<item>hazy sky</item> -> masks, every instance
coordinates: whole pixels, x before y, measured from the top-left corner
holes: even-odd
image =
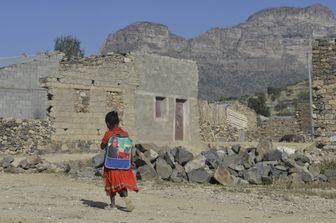
[[[30,54],[40,51],[52,50],[55,38],[62,35],[73,35],[79,39],[86,55],[97,54],[108,34],[116,31],[132,23],[140,21],[148,21],[166,24],[172,32],[186,38],[194,37],[213,27],[226,27],[236,25],[244,21],[251,15],[256,12],[268,7],[290,6],[299,7],[305,7],[317,3],[326,4],[336,15],[336,0],[0,0],[0,57],[17,56],[24,52]]]

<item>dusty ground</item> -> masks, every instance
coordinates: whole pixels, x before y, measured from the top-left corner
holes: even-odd
[[[164,182],[147,182],[139,184],[140,192],[129,194],[137,207],[131,214],[121,209],[109,210],[102,209],[107,205],[108,200],[103,191],[103,184],[102,179],[75,179],[67,176],[51,174],[10,174],[0,173],[0,223],[15,222],[26,222],[30,223],[45,222],[71,223],[80,222],[169,222],[227,222],[231,223],[258,222],[294,222],[298,223],[309,222],[319,223],[336,222],[336,190],[324,190],[305,192],[300,192],[281,190],[269,187],[241,187],[229,188],[216,185],[176,184]],[[124,206],[122,200],[118,199],[117,205]]]

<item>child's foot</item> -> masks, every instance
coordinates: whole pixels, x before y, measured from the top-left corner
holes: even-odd
[[[109,206],[108,204],[105,208],[104,206],[104,209],[109,210],[117,208],[116,207],[116,205],[109,204]]]
[[[125,197],[124,199],[126,207],[126,209],[130,212],[134,210],[135,206],[132,201],[129,197]]]

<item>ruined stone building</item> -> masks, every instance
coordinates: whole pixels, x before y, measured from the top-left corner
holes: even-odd
[[[0,74],[0,117],[12,117],[22,119],[35,119],[50,120],[53,128],[51,138],[58,146],[77,147],[84,145],[97,145],[107,129],[104,119],[107,112],[117,110],[120,115],[122,127],[129,132],[135,143],[154,143],[158,145],[198,145],[200,140],[199,132],[198,87],[198,70],[195,62],[167,57],[147,54],[131,54],[125,55],[115,54],[70,60],[61,60],[63,55],[55,53],[49,54],[45,53],[34,57],[1,63]],[[73,143],[81,140],[81,144]]]
[[[198,73],[196,63],[188,60],[175,59],[168,57],[146,54],[135,54],[125,55],[114,54],[106,56],[84,58],[61,62],[57,73],[40,80],[48,91],[49,106],[48,111],[56,131],[52,138],[56,141],[72,141],[76,140],[97,141],[101,139],[106,129],[104,120],[106,113],[112,110],[117,110],[120,114],[122,127],[129,132],[136,143],[154,143],[158,145],[196,145],[199,141],[199,115],[197,103],[198,83]]]
[[[335,150],[336,146],[336,72],[336,39],[321,39],[315,41],[313,45],[312,64],[313,86],[313,112],[315,135],[315,140],[317,144],[327,149],[329,148]]]

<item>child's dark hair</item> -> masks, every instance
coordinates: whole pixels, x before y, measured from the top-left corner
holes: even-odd
[[[108,128],[113,128],[118,126],[119,124],[119,120],[118,113],[116,111],[112,111],[108,113],[107,113],[105,117],[105,121],[108,126]]]

